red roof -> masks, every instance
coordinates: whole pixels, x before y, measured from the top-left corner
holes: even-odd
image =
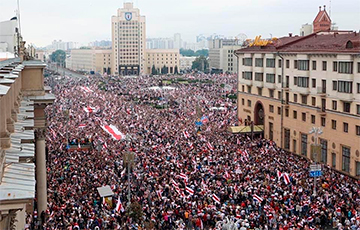
[[[360,53],[360,37],[359,33],[354,32],[342,33],[338,33],[334,31],[329,32],[320,32],[311,34],[306,36],[284,37],[280,38],[273,44],[268,45],[263,47],[257,46],[249,47],[237,50],[236,53],[264,53],[279,52],[312,53]]]
[[[316,22],[325,21],[323,20],[330,22],[331,22],[331,20],[325,9],[323,11],[319,11],[313,22],[315,23]]]

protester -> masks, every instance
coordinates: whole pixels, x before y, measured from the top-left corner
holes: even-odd
[[[323,165],[323,176],[318,179],[317,194],[313,196],[313,178],[309,178],[309,161],[280,149],[271,141],[258,137],[253,141],[247,136],[228,133],[226,127],[238,124],[236,103],[228,97],[222,84],[236,85],[236,75],[217,75],[198,74],[181,76],[188,82],[181,81],[175,77],[166,77],[174,89],[148,89],[152,86],[157,86],[163,77],[147,76],[132,78],[104,77],[90,77],[85,79],[57,78],[47,78],[48,83],[53,86],[52,92],[56,95],[56,102],[46,110],[49,124],[47,140],[48,156],[47,168],[48,184],[48,213],[43,229],[137,229],[151,222],[155,229],[213,229],[217,222],[231,219],[238,223],[238,229],[323,229],[332,227],[336,229],[360,229],[360,186],[358,181],[338,173],[327,166]],[[137,221],[121,211],[121,207],[127,208],[128,171],[125,167],[124,156],[127,151],[135,154],[134,167],[131,171],[131,203],[138,202],[143,209],[143,218],[139,226]],[[104,203],[96,188],[110,185],[114,193],[111,204]],[[119,130],[105,130],[111,125]],[[221,106],[222,110],[212,109]]]

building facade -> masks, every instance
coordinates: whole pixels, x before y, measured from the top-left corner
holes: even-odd
[[[49,93],[50,89],[44,86],[43,70],[46,66],[43,62],[31,60],[27,60],[22,53],[24,49],[20,48],[20,58],[7,59],[0,62],[0,229],[25,229],[25,218],[27,213],[33,214],[34,208],[34,201],[36,197],[38,216],[47,210],[47,177],[45,147],[46,121],[46,116],[44,110],[47,105],[52,104],[55,99],[53,95]]]
[[[195,61],[196,57],[190,57],[184,56],[180,56],[180,70],[188,70],[192,69],[192,63]]]
[[[253,121],[255,125],[264,125],[264,137],[276,142],[280,146],[287,150],[308,158],[314,157],[310,153],[311,144],[317,143],[321,144],[321,153],[318,160],[338,170],[353,176],[360,177],[360,41],[359,33],[353,32],[320,32],[301,37],[284,37],[266,45],[253,46],[237,50],[236,54],[239,58],[238,93],[238,116],[243,120]],[[321,127],[323,134],[319,136],[317,140],[309,132],[312,127]]]
[[[118,9],[116,16],[112,16],[112,36],[113,70],[115,74],[122,75],[138,75],[143,73],[145,68],[145,56],[144,58],[146,41],[146,29],[145,16],[140,16],[140,10],[133,7],[133,3],[125,2],[123,8]]]
[[[4,52],[17,53],[18,40],[22,40],[18,38],[17,25],[18,25],[17,18],[15,17],[10,20],[1,22],[0,23],[0,52]]]
[[[101,74],[113,74],[112,67],[112,62],[113,58],[111,49],[73,49],[70,53],[66,60],[66,67],[72,70],[77,71],[93,72]]]
[[[237,39],[214,39],[209,41],[209,66],[210,70],[214,71],[221,72],[237,73],[237,63],[236,56],[234,56],[234,51],[241,48],[242,47]]]
[[[180,71],[180,56],[179,49],[149,49],[145,51],[145,74],[151,74],[153,66],[154,66],[158,73],[162,73],[161,69],[165,66],[167,69],[167,73],[171,73],[173,74]]]
[[[326,31],[330,31],[332,25],[331,20],[327,12],[326,11],[326,7],[325,4],[323,10],[322,10],[320,5],[319,7],[319,11],[316,17],[313,22],[313,32]]]

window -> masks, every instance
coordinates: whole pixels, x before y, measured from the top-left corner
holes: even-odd
[[[251,86],[247,86],[247,92],[250,93],[251,93],[252,86],[251,88]]]
[[[294,102],[297,102],[297,96],[299,95],[295,94],[294,95]]]
[[[266,67],[275,68],[275,59],[267,58],[266,61]]]
[[[357,115],[360,115],[360,105],[356,105],[356,111]]]
[[[333,71],[336,72],[337,72],[337,63],[335,60],[333,63]]]
[[[338,101],[334,100],[332,102],[332,108],[333,110],[337,110],[337,102]]]
[[[269,110],[272,114],[274,111],[274,106],[273,105],[269,105]]]
[[[315,115],[311,115],[311,123],[314,124],[315,124]]]
[[[312,97],[312,106],[316,106],[316,98],[314,97]]]
[[[355,129],[356,131],[356,135],[359,136],[360,136],[360,126],[356,125]]]
[[[290,61],[288,60],[286,60],[286,68],[290,68]],[[358,63],[358,69],[360,69],[360,64],[359,66],[360,63]]]
[[[278,94],[278,99],[281,99],[281,91],[279,91]]]
[[[294,69],[297,69],[298,63],[298,61],[296,60],[294,60]]]
[[[322,111],[325,111],[326,109],[326,99],[321,99],[321,107]]]
[[[255,72],[255,81],[261,81],[262,83],[263,79],[263,73]]]
[[[323,163],[327,163],[327,141],[328,140],[320,139],[321,151],[321,162]]]
[[[262,96],[262,88],[258,87],[258,95]]]
[[[296,153],[296,145],[297,147],[296,141],[297,140],[293,139],[293,152]]]
[[[333,85],[333,90],[336,91],[337,91],[337,81],[332,81]]]
[[[281,83],[282,82],[282,78],[281,80],[282,76],[280,75],[278,75],[278,83]]]
[[[312,70],[316,70],[316,61],[312,61]]]
[[[302,121],[306,122],[306,113],[302,113]]]
[[[332,129],[336,130],[336,120],[332,120]]]
[[[296,79],[298,78],[294,76],[294,85],[297,85],[297,81],[299,81]]]
[[[343,102],[343,112],[351,113],[350,112],[350,103],[348,102]]]
[[[326,126],[326,119],[323,117],[321,117],[321,126],[324,127]]]
[[[301,134],[301,154],[305,156],[307,156],[307,134]]]
[[[252,66],[252,58],[243,58],[243,65],[246,66]]]
[[[284,129],[284,148],[288,150],[290,149],[290,129]]]
[[[358,61],[357,66],[358,71],[356,72],[360,73],[360,61],[359,63]]]
[[[360,83],[357,83],[357,93],[360,93]]]
[[[266,82],[271,83],[275,83],[275,74],[271,74],[267,73],[266,76]]]
[[[349,172],[350,170],[350,148],[348,147],[342,146],[342,170],[346,172]]]
[[[298,70],[305,70],[305,71],[309,70],[309,60],[298,60]]]
[[[242,98],[242,105],[245,105],[245,100],[246,99]]]
[[[360,176],[360,162],[357,161],[356,164],[356,176]]]
[[[327,70],[327,63],[328,62],[324,61],[322,63],[322,70],[325,71]]]
[[[307,95],[302,95],[301,98],[302,100],[302,104],[307,104]]]
[[[278,62],[278,68],[281,68],[281,63],[282,65],[281,60],[282,59],[279,59]]]
[[[245,92],[245,87],[246,86],[242,85],[242,92]]]
[[[316,88],[316,79],[312,79],[312,88]]]
[[[297,86],[300,87],[308,88],[309,86],[309,78],[307,77],[298,77],[298,81]]]
[[[296,119],[297,119],[297,111],[294,110],[293,113],[293,118]]]
[[[339,67],[338,72],[341,73],[352,74],[353,72],[353,62],[339,62]]]
[[[269,139],[272,140],[273,140],[273,123],[269,122]]]
[[[285,110],[285,116],[288,117],[289,117],[289,109],[287,107]]]
[[[336,153],[332,153],[332,167],[335,168],[336,168]]]
[[[263,67],[263,59],[261,58],[255,58],[255,66],[258,67]]]
[[[347,81],[338,81],[338,92],[348,93],[352,93],[352,86],[353,82]]]
[[[246,72],[248,71],[244,72],[243,73],[243,79],[250,80],[252,80],[252,72]]]
[[[281,107],[277,107],[278,109],[277,108],[278,112],[278,115],[282,114],[281,113]]]
[[[343,131],[346,133],[348,133],[348,123],[344,122],[343,123]]]
[[[248,100],[248,107],[251,107],[251,100]]]
[[[269,89],[269,97],[274,98],[274,90],[273,89]]]

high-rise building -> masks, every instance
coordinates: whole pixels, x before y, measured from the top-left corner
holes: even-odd
[[[127,2],[123,4],[123,8],[118,9],[116,16],[112,16],[112,38],[113,68],[112,68],[115,74],[124,75],[136,75],[140,74],[144,72],[144,56],[146,41],[146,31],[145,16],[141,16],[139,8],[134,8],[132,3]]]
[[[174,48],[176,49],[180,49],[182,45],[181,35],[180,33],[176,33],[175,35],[174,33]]]

